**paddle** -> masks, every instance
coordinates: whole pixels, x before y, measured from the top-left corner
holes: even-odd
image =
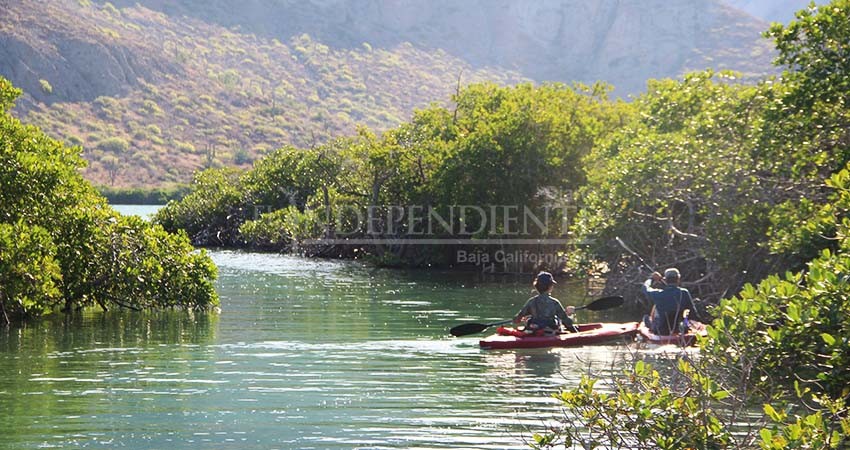
[[[639,262],[652,273],[657,271],[653,267],[648,264],[642,257],[626,245],[624,241],[618,237],[615,237],[615,240],[628,252],[633,256],[638,259]]]
[[[487,324],[477,323],[467,323],[456,326],[450,329],[450,334],[457,337],[462,336],[478,333],[492,326],[507,324],[513,321],[513,319],[509,319],[501,321]]]
[[[492,326],[501,325],[512,322],[512,319],[486,324],[478,323],[467,323],[456,326],[450,329],[450,334],[457,337],[478,333]],[[586,305],[574,308],[577,310],[586,309],[592,311],[597,311],[620,307],[624,302],[623,296],[611,296],[597,299]]]
[[[586,305],[577,307],[574,309],[579,310],[586,309],[590,311],[598,311],[610,309],[622,306],[624,302],[624,298],[621,296],[610,296],[597,299]]]

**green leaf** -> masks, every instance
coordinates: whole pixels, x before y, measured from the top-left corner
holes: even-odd
[[[786,315],[791,321],[798,322],[800,321],[800,314],[799,307],[795,304],[792,303],[787,306],[786,311]]]
[[[771,430],[764,428],[766,429],[761,429],[759,433],[763,443],[764,445],[765,443],[764,447],[770,448],[772,447],[771,442],[772,444],[773,434]]]
[[[766,415],[776,422],[782,422],[783,418],[783,414],[778,413],[773,406],[769,404],[765,404],[763,408]]]
[[[719,390],[721,391],[713,392],[712,397],[716,400],[722,400],[729,397],[730,393],[729,392],[724,390]]]
[[[825,333],[820,334],[821,338],[827,345],[832,346],[835,344],[836,340],[831,334]]]

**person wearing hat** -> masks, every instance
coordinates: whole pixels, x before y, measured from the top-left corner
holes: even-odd
[[[556,282],[550,272],[543,271],[537,275],[533,283],[534,288],[538,291],[538,295],[529,299],[514,318],[514,323],[520,323],[525,320],[526,331],[533,333],[555,334],[560,332],[562,323],[570,331],[576,331],[571,317],[575,308],[569,305],[566,310],[558,300],[550,296]]]
[[[687,289],[679,287],[680,279],[680,271],[674,267],[665,270],[663,277],[659,272],[655,272],[646,281],[643,286],[643,293],[653,302],[653,308],[649,318],[651,331],[656,334],[663,335],[669,335],[676,329],[676,325],[683,319],[683,311],[690,310],[693,316],[697,313],[690,293]],[[652,288],[653,282],[663,281],[665,286],[661,289]]]

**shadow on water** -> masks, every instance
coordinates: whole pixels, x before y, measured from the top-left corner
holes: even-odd
[[[215,328],[218,322],[218,315],[211,313],[199,313],[173,310],[154,312],[139,312],[118,310],[106,312],[98,311],[89,311],[70,314],[57,313],[35,322],[29,322],[6,328],[0,330],[0,334],[6,335],[0,341],[0,352],[24,352],[31,355],[36,354],[41,350],[69,351],[78,348],[86,348],[105,343],[116,345],[146,346],[163,343],[200,345],[215,340]]]
[[[150,384],[163,376],[191,378],[194,370],[191,361],[198,359],[198,350],[216,338],[217,316],[210,314],[193,314],[183,311],[167,311],[154,313],[113,311],[107,313],[94,311],[68,315],[56,314],[42,320],[0,330],[0,409],[4,418],[4,432],[0,434],[0,448],[67,447],[79,441],[79,436],[89,436],[83,441],[95,443],[103,432],[130,420],[143,407],[145,395],[157,392]],[[176,392],[176,388],[168,388],[159,393]]]

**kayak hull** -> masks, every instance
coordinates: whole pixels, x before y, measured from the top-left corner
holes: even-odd
[[[677,345],[682,347],[686,347],[695,345],[697,341],[697,336],[705,336],[707,333],[705,325],[697,321],[690,321],[689,331],[683,335],[678,332],[670,335],[660,335],[653,333],[645,323],[641,322],[637,329],[639,336],[639,340],[650,344],[659,345]]]
[[[574,333],[566,333],[549,336],[525,336],[505,335],[498,333],[481,340],[479,344],[482,349],[509,349],[532,348],[561,347],[571,347],[598,344],[619,340],[632,341],[637,333],[637,322],[630,322],[626,323],[594,323],[578,325],[579,331]]]

